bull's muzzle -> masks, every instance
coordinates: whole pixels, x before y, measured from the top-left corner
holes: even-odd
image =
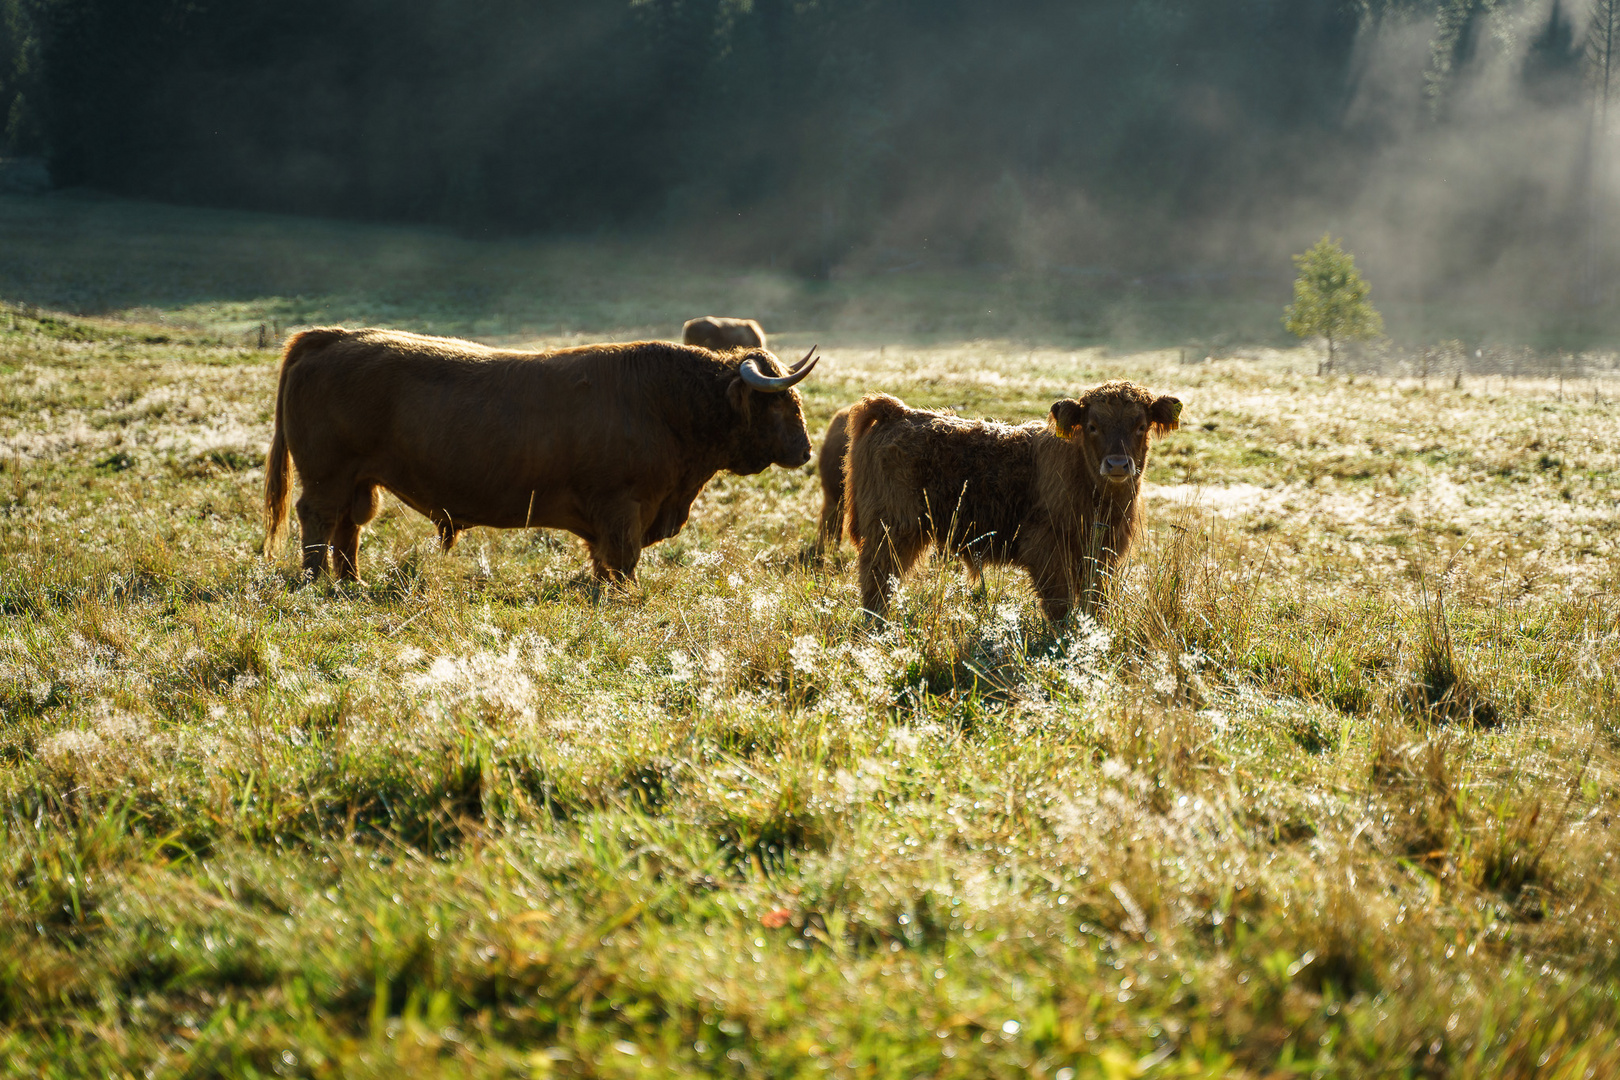
[[[1110,455],[1104,459],[1099,470],[1101,477],[1112,482],[1124,482],[1135,477],[1137,471],[1135,461],[1128,455]]]

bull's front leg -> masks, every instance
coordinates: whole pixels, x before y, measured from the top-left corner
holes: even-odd
[[[602,508],[597,515],[595,534],[588,542],[594,575],[599,582],[623,583],[635,580],[635,570],[643,546],[640,504],[632,500]]]

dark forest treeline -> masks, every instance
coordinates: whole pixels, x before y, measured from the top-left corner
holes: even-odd
[[[182,202],[455,225],[502,231],[575,231],[628,223],[753,216],[797,237],[791,257],[814,269],[880,224],[956,246],[972,258],[996,260],[1030,222],[1029,207],[1085,200],[1093,221],[1144,215],[1163,220],[1258,213],[1283,191],[1351,183],[1337,163],[1380,138],[1379,124],[1349,110],[1362,75],[1357,46],[1371,20],[1399,17],[1432,25],[1432,54],[1418,78],[1442,89],[1479,49],[1485,23],[1507,0],[1370,5],[1366,0],[1087,0],[551,0],[0,0],[0,115],[12,150],[46,155],[54,182]],[[1545,93],[1570,93],[1583,46],[1555,4],[1529,81]]]

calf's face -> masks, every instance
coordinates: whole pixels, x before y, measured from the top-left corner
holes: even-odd
[[[1090,474],[1109,484],[1127,484],[1138,479],[1145,465],[1150,436],[1178,428],[1181,402],[1169,395],[1155,397],[1146,388],[1130,383],[1111,383],[1097,388],[1078,399],[1064,399],[1052,404],[1048,425],[1056,434],[1078,445]]]

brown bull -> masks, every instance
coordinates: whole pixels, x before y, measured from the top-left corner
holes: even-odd
[[[751,348],[766,348],[766,334],[756,320],[706,316],[687,321],[683,327],[683,343],[719,350],[725,350],[738,347]]]
[[[1047,618],[1058,621],[1095,588],[1096,573],[1110,571],[1128,548],[1138,527],[1140,483],[1151,435],[1177,428],[1182,403],[1133,383],[1115,381],[1053,404],[1046,422],[1017,426],[914,410],[887,394],[871,395],[853,407],[848,419],[850,444],[845,459],[845,492],[849,532],[858,547],[862,608],[880,617],[886,611],[894,578],[902,577],[931,543],[962,559],[973,579],[984,564],[1018,564],[1029,572]]]
[[[338,578],[356,580],[360,529],[377,513],[379,488],[433,520],[446,551],[469,526],[561,528],[585,539],[597,578],[632,578],[643,547],[679,533],[700,490],[718,470],[755,474],[774,464],[796,469],[812,452],[795,385],[814,368],[813,349],[789,372],[764,349],[720,355],[705,349],[655,342],[586,346],[541,353],[498,350],[469,342],[386,330],[321,328],[303,332],[288,341],[281,368],[265,489],[266,557],[272,556],[283,534],[290,491],[289,463],[296,466],[304,489],[297,503],[307,573],[320,574],[330,546]]]

